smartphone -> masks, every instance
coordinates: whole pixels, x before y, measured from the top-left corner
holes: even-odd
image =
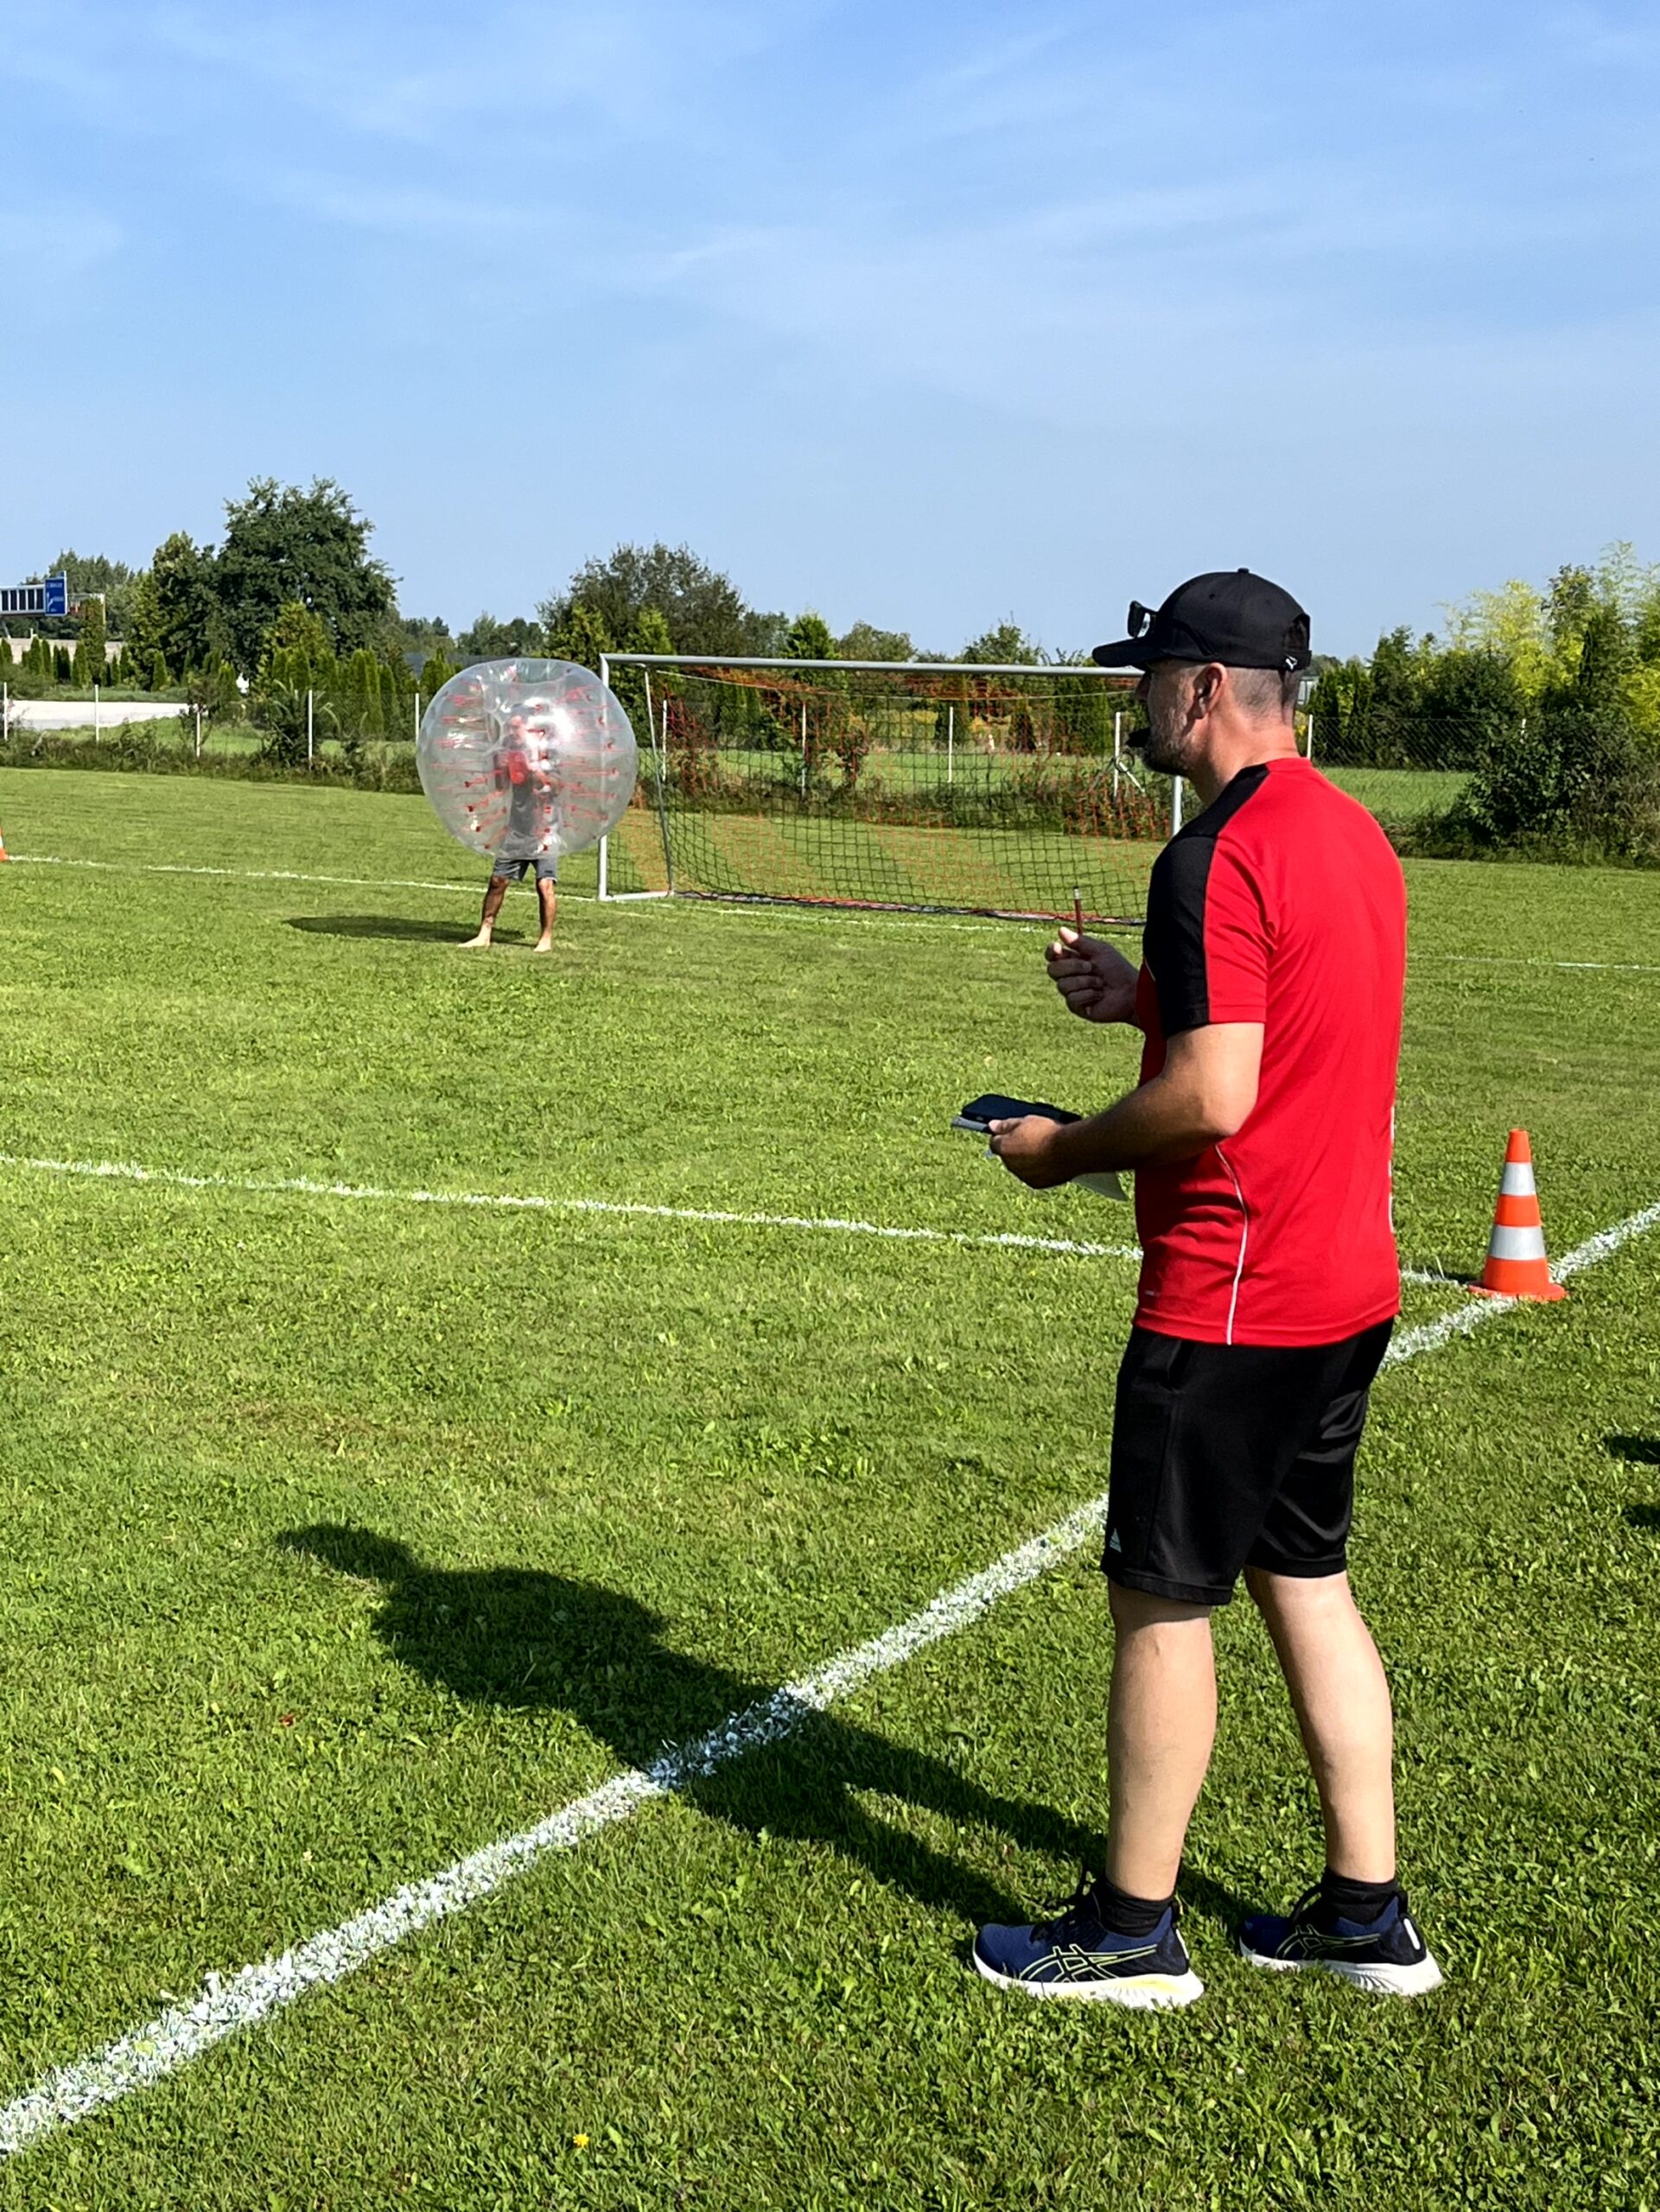
[[[982,1138],[988,1136],[991,1122],[1040,1116],[1062,1124],[1074,1122],[1082,1118],[1079,1115],[1047,1103],[1022,1101],[1000,1094],[985,1094],[966,1103],[953,1119],[951,1127],[958,1131]],[[1117,1174],[1109,1172],[1084,1173],[1071,1179],[1076,1185],[1120,1201],[1127,1201],[1128,1194]]]
[[[985,1094],[966,1103],[951,1121],[952,1128],[978,1136],[987,1134],[992,1121],[1040,1116],[1065,1125],[1083,1118],[1077,1114],[1046,1103],[1023,1101],[999,1094]]]

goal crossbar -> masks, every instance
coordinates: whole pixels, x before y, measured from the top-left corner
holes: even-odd
[[[831,658],[808,659],[786,656],[742,656],[657,654],[614,652],[601,657],[601,680],[606,680],[608,666],[667,667],[715,673],[729,669],[775,668],[783,671],[940,675],[1008,676],[1032,678],[1088,677],[1123,683],[1124,677],[1140,671],[1110,670],[1092,663],[998,664],[910,660],[887,661]]]

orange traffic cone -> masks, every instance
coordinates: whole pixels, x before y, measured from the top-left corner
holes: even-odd
[[[1487,1256],[1479,1282],[1472,1287],[1479,1294],[1554,1302],[1567,1297],[1566,1290],[1550,1277],[1527,1131],[1511,1129]]]
[[[0,830],[0,863],[6,862],[10,857],[5,851],[3,830]]]

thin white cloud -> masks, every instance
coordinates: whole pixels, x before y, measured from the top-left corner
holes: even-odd
[[[121,226],[109,216],[97,210],[77,211],[56,208],[49,224],[13,223],[0,229],[0,284],[8,301],[7,318],[14,338],[23,329],[59,321],[62,313],[80,309],[80,301],[71,297],[72,286],[119,253],[126,237]]]
[[[398,29],[397,53],[389,56],[384,22],[361,26],[335,11],[289,5],[235,13],[195,5],[165,6],[149,19],[149,35],[162,49],[251,89],[261,86],[364,137],[438,148],[458,137],[528,149],[556,139],[564,117],[584,111],[623,131],[643,127],[664,111],[677,75],[715,73],[790,35],[805,12],[801,0],[703,0],[695,9],[660,0],[512,0],[512,4],[483,5],[462,22],[450,10],[413,10]]]
[[[290,172],[260,180],[257,188],[269,200],[329,224],[402,237],[482,247],[519,247],[552,231],[556,219],[553,211],[491,202],[469,193],[366,182],[348,176]]]

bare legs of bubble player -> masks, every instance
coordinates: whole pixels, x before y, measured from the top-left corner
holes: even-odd
[[[461,949],[482,949],[492,945],[494,925],[512,877],[506,874],[493,874],[487,887],[478,933],[463,943]],[[542,929],[533,950],[539,953],[550,953],[557,909],[557,881],[552,876],[538,876],[536,885]]]

